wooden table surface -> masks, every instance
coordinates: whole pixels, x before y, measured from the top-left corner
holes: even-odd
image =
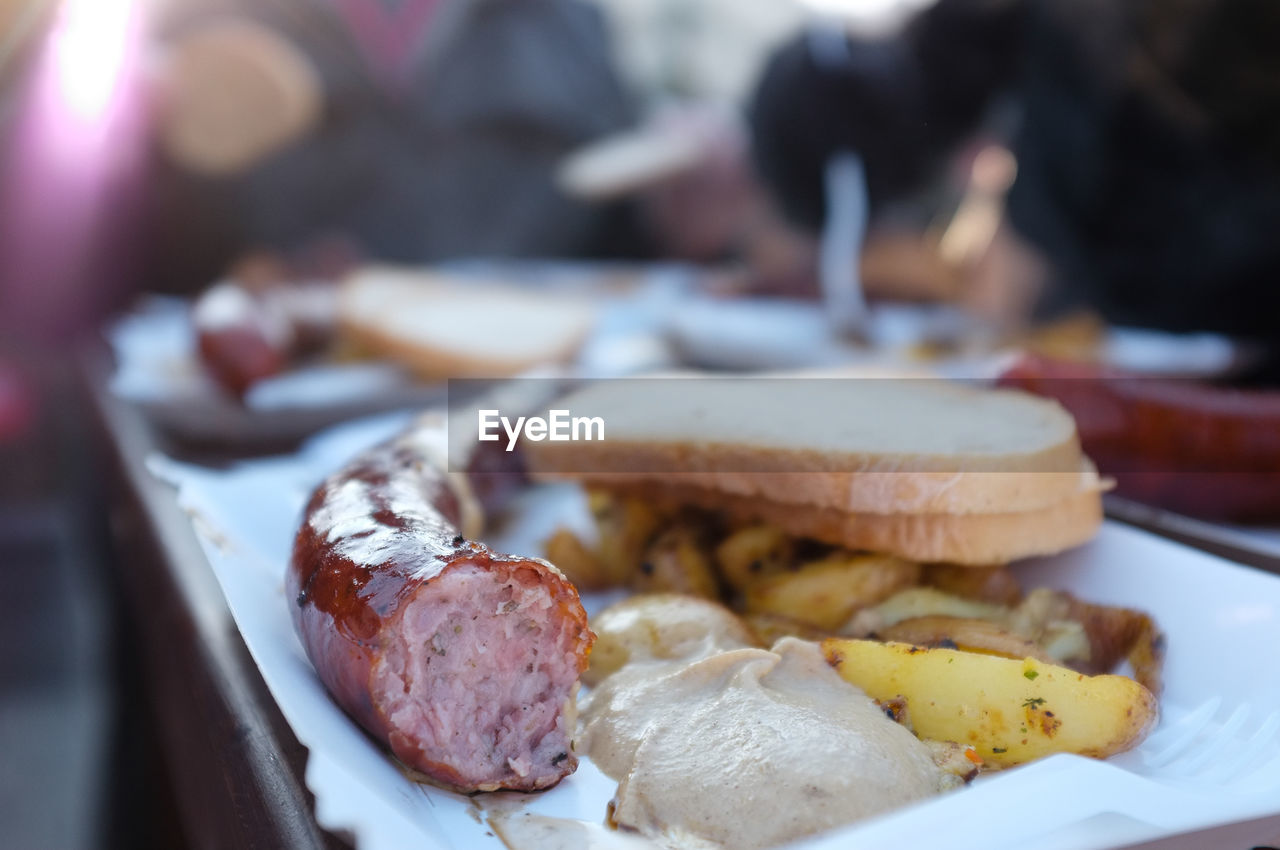
[[[183,832],[192,847],[305,849],[347,847],[345,840],[320,828],[314,819],[314,801],[303,781],[306,753],[282,717],[235,626],[219,586],[171,487],[150,475],[145,460],[154,453],[207,463],[226,462],[235,454],[187,453],[156,430],[136,407],[113,397],[107,389],[110,362],[104,352],[94,352],[83,360],[83,379],[98,421],[107,472],[106,486],[112,531],[130,611],[142,643],[143,665],[159,728],[155,730],[171,780]],[[1252,566],[1280,572],[1280,558],[1233,548],[1192,521],[1187,523],[1139,505],[1108,502],[1110,516]],[[1137,845],[1152,850],[1247,850],[1258,847],[1280,847],[1280,815]]]
[[[142,665],[158,728],[156,732],[173,788],[183,833],[192,847],[280,850],[314,850],[349,846],[318,826],[314,817],[314,802],[303,781],[306,753],[281,716],[240,636],[215,577],[197,541],[190,520],[178,506],[173,488],[153,477],[146,468],[146,457],[158,451],[185,458],[131,405],[112,397],[106,388],[108,360],[97,352],[84,359],[85,384],[98,420],[106,472],[104,484],[111,528],[127,604],[142,650]]]

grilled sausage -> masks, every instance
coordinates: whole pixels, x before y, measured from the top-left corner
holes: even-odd
[[[1027,357],[1002,374],[999,383],[1057,399],[1075,417],[1083,448],[1103,473],[1117,479],[1117,493],[1150,504],[1212,520],[1273,522],[1280,517],[1280,391],[1225,387],[1197,381],[1141,376],[1103,367]]]
[[[336,311],[336,288],[330,285],[280,283],[256,293],[236,283],[221,282],[204,292],[194,303],[192,315],[201,360],[213,379],[235,396],[242,398],[255,383],[283,372],[303,356],[324,348],[331,343],[335,333]]]
[[[218,284],[200,296],[193,309],[193,319],[200,356],[210,375],[223,387],[238,397],[242,397],[254,383],[282,372],[289,363],[289,334],[286,326],[263,313],[254,298],[237,285]]]
[[[421,425],[407,434],[368,451],[321,484],[310,499],[286,576],[295,627],[318,674],[337,702],[406,764],[438,784],[463,792],[505,789],[532,791],[551,787],[577,767],[571,747],[575,690],[593,638],[575,588],[555,567],[542,560],[496,553],[469,538],[479,513],[464,476],[444,471],[442,426]]]

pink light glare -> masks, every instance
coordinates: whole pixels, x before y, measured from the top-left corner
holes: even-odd
[[[27,335],[59,336],[78,331],[93,323],[110,300],[111,283],[122,274],[128,214],[136,199],[146,132],[140,61],[142,26],[139,0],[63,0],[27,75],[12,118],[12,137],[0,166],[0,324],[7,330]]]
[[[70,114],[87,122],[103,117],[109,110],[122,78],[128,56],[130,23],[136,4],[135,0],[63,0],[49,43],[52,63],[63,103]]]

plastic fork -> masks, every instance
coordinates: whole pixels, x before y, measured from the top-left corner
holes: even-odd
[[[1274,783],[1280,773],[1280,712],[1273,712],[1262,719],[1249,735],[1245,730],[1255,711],[1250,703],[1241,703],[1226,713],[1219,697],[1207,701],[1179,720],[1158,730],[1138,750],[1142,765],[1134,771],[1153,780],[1189,786],[1229,787],[1255,784],[1269,775]]]

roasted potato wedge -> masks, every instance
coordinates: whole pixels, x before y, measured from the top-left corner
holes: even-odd
[[[590,657],[590,664],[582,679],[592,686],[631,661],[684,659],[720,650],[736,649],[755,645],[755,636],[731,611],[717,603],[684,595],[670,594],[643,594],[630,597],[607,608],[592,618],[591,625],[597,636]]]
[[[1029,657],[1048,663],[1053,663],[1053,659],[1034,643],[996,624],[985,620],[939,616],[928,616],[904,620],[879,632],[876,636],[879,640],[905,643],[928,648],[949,648],[1019,659]]]
[[[901,589],[915,583],[919,575],[920,565],[890,556],[840,552],[802,566],[797,570],[765,577],[751,584],[743,595],[747,614],[774,614],[800,621],[821,629],[833,631],[846,622],[856,610],[882,601]]]
[[[641,499],[616,497],[611,494],[596,491],[589,494],[589,505],[599,530],[598,558],[604,572],[613,584],[626,585],[640,566],[646,547],[657,534],[663,523],[663,516],[653,505]]]
[[[607,572],[597,554],[593,551],[573,532],[564,528],[556,530],[544,543],[546,558],[565,574],[572,583],[580,590],[603,590],[617,585],[616,578]]]
[[[721,578],[727,586],[742,593],[751,584],[761,578],[784,571],[794,565],[795,549],[795,540],[773,526],[761,524],[748,526],[735,530],[723,539],[715,549],[715,557]]]
[[[923,568],[922,583],[958,597],[1003,605],[1016,605],[1022,598],[1021,586],[1010,570],[1005,566],[978,567],[944,564],[929,564]]]
[[[1091,676],[1031,659],[1018,660],[948,649],[925,649],[907,644],[833,638],[822,642],[825,656],[847,680],[878,700],[906,697],[914,730],[923,738],[972,745],[984,761],[1005,767],[1057,753],[1071,753],[1102,758],[1123,752],[1140,743],[1157,719],[1157,702],[1152,693],[1131,678],[1111,675]]]
[[[659,534],[645,550],[638,568],[630,583],[632,588],[641,593],[679,593],[711,599],[720,600],[720,590],[703,530],[695,525],[681,524],[670,527]]]
[[[747,626],[755,635],[760,646],[769,648],[778,640],[784,637],[796,637],[806,640],[817,642],[832,635],[831,631],[814,627],[810,624],[777,614],[748,614],[743,616],[743,620]]]
[[[1040,587],[1030,592],[1019,606],[1013,610],[1008,622],[1011,629],[1043,646],[1049,655],[1087,673],[1110,672],[1121,660],[1128,659],[1135,670],[1135,678],[1155,694],[1161,692],[1164,639],[1150,616],[1140,611],[1085,602],[1064,591]]]
[[[894,594],[875,606],[859,611],[857,615],[841,629],[841,634],[853,637],[865,637],[882,632],[887,628],[905,620],[931,616],[945,616],[1001,622],[1008,616],[1009,609],[1003,606],[959,597],[931,587],[910,587]]]

